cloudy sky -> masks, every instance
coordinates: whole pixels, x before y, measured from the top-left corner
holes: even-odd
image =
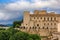
[[[17,20],[21,20],[22,19],[23,11],[27,10],[33,12],[31,11],[38,10],[42,10],[53,11],[57,13],[60,13],[60,0],[0,0],[0,24],[12,24],[13,22],[13,21]]]

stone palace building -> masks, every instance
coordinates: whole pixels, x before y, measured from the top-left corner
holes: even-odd
[[[60,24],[60,14],[55,13],[53,12],[49,12],[49,13],[45,10],[40,10],[42,11],[36,10],[32,13],[34,14],[30,14],[30,12],[28,11],[24,11],[23,23],[21,25],[20,30],[26,32],[30,33],[31,34],[37,34],[41,36],[50,36],[52,32],[58,32],[60,29],[58,29]],[[59,24],[59,25],[58,26],[58,24]]]

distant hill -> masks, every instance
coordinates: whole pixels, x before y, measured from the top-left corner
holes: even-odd
[[[7,27],[7,25],[0,24],[0,27]]]
[[[3,25],[5,24],[0,24],[0,27],[6,27],[13,26],[13,24],[9,24]]]
[[[13,26],[13,24],[7,24],[7,26]]]

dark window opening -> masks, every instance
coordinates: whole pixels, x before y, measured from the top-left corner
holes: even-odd
[[[26,25],[27,25],[27,24],[26,23]]]
[[[49,23],[48,24],[49,26]]]
[[[44,27],[43,28],[44,30]]]
[[[36,25],[39,26],[39,24]]]
[[[30,28],[31,30],[31,27]]]
[[[48,27],[47,28],[48,30]]]
[[[33,28],[34,30],[34,27]]]
[[[36,18],[39,19],[39,17]]]
[[[51,16],[51,20],[52,22],[52,18]]]
[[[44,24],[45,26],[45,23]]]
[[[51,24],[52,26],[52,23]]]
[[[56,23],[53,24],[56,25]]]
[[[41,18],[42,20],[42,17]]]
[[[49,18],[46,19],[49,21]]]
[[[56,20],[56,18],[53,19]]]
[[[26,28],[24,27],[23,27],[24,29]]]

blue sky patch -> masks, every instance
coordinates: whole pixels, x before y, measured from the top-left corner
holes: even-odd
[[[0,24],[12,24],[13,22],[17,20],[21,20],[23,17],[23,12],[27,10],[28,11],[34,12],[32,11],[37,10],[43,10],[52,11],[60,14],[60,0],[0,0]]]

